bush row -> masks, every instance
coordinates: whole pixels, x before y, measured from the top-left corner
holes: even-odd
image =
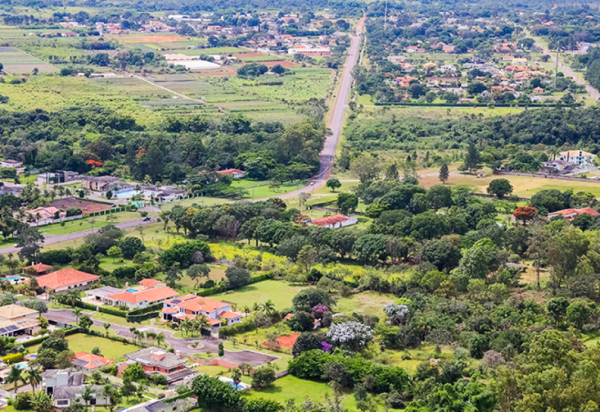
[[[129,314],[126,318],[127,322],[138,323],[146,320],[155,318],[159,316],[161,312],[157,311],[155,312],[151,312],[143,314],[137,315],[133,315]]]
[[[212,288],[205,289],[197,293],[198,296],[205,297],[224,292],[227,290],[220,286],[216,286]],[[250,281],[250,284],[261,282],[267,280],[275,278],[274,272],[268,271],[259,275],[252,277]]]
[[[36,346],[34,345],[40,344],[49,337],[48,335],[32,339],[21,343],[22,346],[25,347]],[[79,327],[74,327],[66,330],[65,331],[65,336],[66,336],[81,332]]]
[[[143,308],[133,310],[127,313],[127,317],[136,316],[152,312],[161,311],[163,307],[163,303],[156,303]]]
[[[97,308],[99,312],[113,315],[125,318],[127,318],[127,315],[131,312],[126,312],[118,309],[108,308],[106,307],[93,305],[85,302],[78,302],[77,301],[76,306],[86,309],[96,311]]]
[[[3,357],[2,356],[2,360],[5,364],[10,365],[17,363],[22,361],[24,357],[22,353],[17,353],[15,354],[10,354]]]

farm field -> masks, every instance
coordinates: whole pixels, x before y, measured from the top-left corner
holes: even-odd
[[[31,73],[36,67],[41,72],[55,72],[59,70],[54,66],[44,62],[36,57],[30,55],[21,50],[11,47],[0,47],[0,60],[4,67],[4,71],[9,74]],[[1,34],[0,39],[2,39]]]

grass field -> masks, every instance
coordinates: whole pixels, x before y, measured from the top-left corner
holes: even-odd
[[[307,287],[303,286],[292,286],[283,281],[268,280],[244,287],[235,291],[223,293],[211,296],[211,299],[218,300],[222,300],[236,303],[240,309],[247,305],[251,308],[254,303],[263,303],[270,299],[275,305],[276,309],[282,309],[292,307],[292,298],[300,291]]]
[[[130,353],[140,349],[139,347],[129,344],[125,344],[100,337],[99,337],[78,333],[76,334],[70,335],[65,338],[69,343],[69,349],[76,353],[81,352],[86,352],[91,353],[91,350],[95,347],[99,347],[103,356],[116,361],[128,353]],[[31,353],[37,352],[41,344],[30,347],[29,349]]]
[[[397,299],[394,295],[388,294],[379,294],[375,292],[368,291],[352,295],[348,298],[343,298],[339,299],[335,308],[336,313],[352,314],[354,312],[364,315],[376,316],[383,318],[385,315],[382,309],[386,304],[395,302]]]
[[[41,60],[22,51],[17,49],[0,47],[0,60],[4,67],[4,71],[9,74],[31,73],[36,67],[41,72],[55,72],[59,70],[55,66],[48,64]],[[0,33],[0,40],[2,37]]]
[[[98,216],[91,218],[85,218],[66,222],[64,226],[56,224],[45,226],[41,226],[40,230],[42,233],[54,235],[61,235],[79,232],[79,231],[92,229],[92,225],[87,221],[90,219],[94,220],[93,228],[96,228],[136,219],[140,218],[140,214],[133,212],[122,212],[109,215],[108,216],[115,216],[115,221],[107,221],[105,216]]]

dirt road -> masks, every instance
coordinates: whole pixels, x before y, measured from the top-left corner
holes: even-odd
[[[559,69],[567,76],[571,77],[577,85],[585,85],[586,90],[594,100],[598,101],[600,98],[600,93],[597,89],[593,87],[576,75],[573,69],[563,63],[559,59],[558,64]],[[536,46],[542,49],[544,53],[545,53],[551,57],[552,62],[556,65],[557,60],[555,52],[552,52],[542,45],[540,42],[536,41]]]
[[[358,25],[356,30],[356,34],[353,36],[344,67],[340,88],[332,109],[329,121],[328,126],[332,133],[325,141],[324,147],[320,155],[320,161],[321,165],[319,173],[311,179],[311,184],[297,190],[277,196],[282,199],[289,199],[297,197],[301,193],[310,193],[324,186],[331,173],[334,163],[336,149],[342,132],[345,108],[349,99],[352,86],[352,71],[356,64],[359,54],[360,38],[366,17],[363,16]],[[251,200],[254,202],[267,200],[267,198]]]

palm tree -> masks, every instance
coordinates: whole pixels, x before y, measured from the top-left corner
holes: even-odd
[[[196,318],[196,319],[198,326],[198,330],[200,333],[202,329],[208,329],[210,326],[210,322],[209,322],[207,317],[203,315],[201,316]]]
[[[67,302],[74,308],[77,303],[81,302],[81,300],[80,291],[75,289],[76,290],[71,290],[66,293],[65,296],[65,301]]]
[[[245,307],[244,305],[243,311],[246,316],[247,317],[250,311],[250,308],[246,305]]]
[[[553,156],[553,160],[555,160],[557,155],[561,154],[560,153],[560,149],[558,147],[554,146],[550,146],[548,150],[549,154]]]
[[[255,302],[253,305],[253,311],[256,312],[260,312],[261,310],[261,305]]]
[[[160,347],[165,340],[165,337],[163,333],[161,332],[156,336],[156,340],[159,346]]]
[[[92,386],[90,385],[86,385],[84,391],[81,395],[81,398],[84,402],[86,407],[86,411],[87,411],[89,403],[91,402],[93,393]]]
[[[275,310],[275,306],[271,300],[269,300],[262,305],[262,306],[265,313],[270,316],[274,315],[277,311]]]
[[[110,411],[110,412],[114,412],[113,411],[116,405],[120,402],[121,398],[121,397],[120,393],[116,390],[114,388],[111,384],[108,384],[104,386],[103,391],[103,395],[104,397],[108,397],[110,400],[108,407]]]
[[[186,318],[180,322],[180,326],[182,330],[184,330],[186,335],[188,335],[189,331],[192,330],[193,330],[193,324],[190,319],[188,319]]]
[[[31,367],[28,372],[28,374],[27,378],[28,382],[32,387],[32,391],[34,396],[35,396],[35,387],[41,383],[42,381],[41,373],[39,368]]]
[[[15,394],[17,393],[18,383],[19,381],[23,382],[24,377],[23,379],[22,369],[12,364],[10,372],[6,380],[7,383],[12,383],[14,384],[14,388]]]
[[[134,333],[138,330],[134,327],[130,327],[129,330],[130,331],[132,335],[133,342],[135,345],[136,339],[135,341],[136,333]]]
[[[79,320],[82,315],[83,311],[81,308],[76,308],[72,309],[72,314],[76,319],[76,323],[79,323]]]
[[[50,412],[52,408],[52,400],[50,396],[44,391],[38,391],[40,392],[34,393],[33,398],[31,402],[33,409],[37,412]]]

